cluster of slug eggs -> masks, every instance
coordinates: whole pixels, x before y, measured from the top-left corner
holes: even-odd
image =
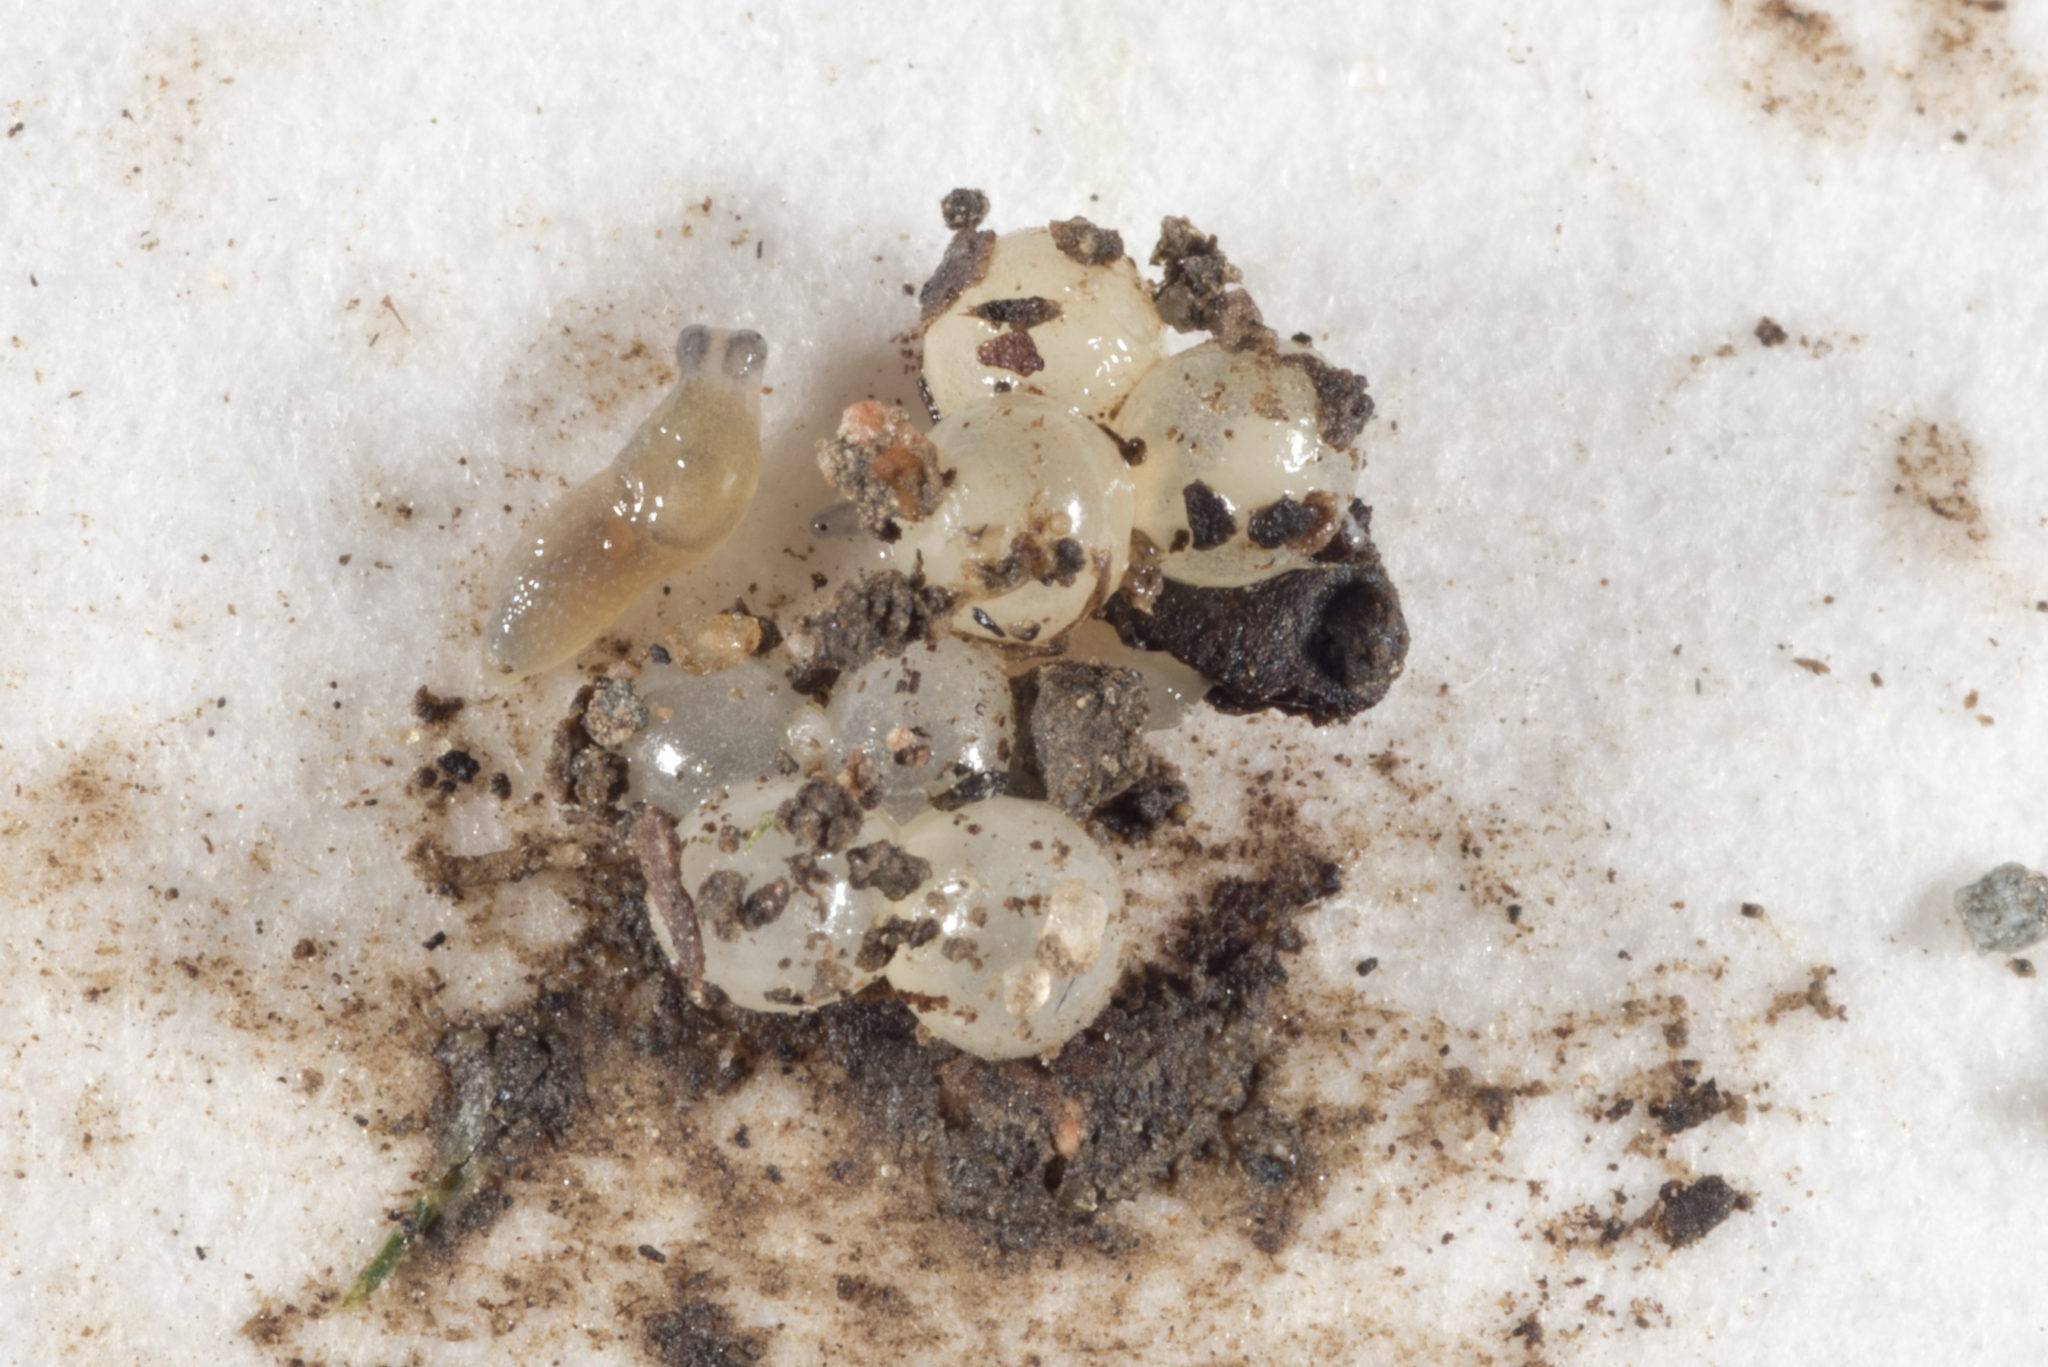
[[[924,462],[923,472],[875,469],[902,489],[886,525],[889,564],[952,597],[947,636],[872,660],[838,679],[823,707],[795,693],[786,669],[758,655],[712,673],[664,672],[637,685],[646,720],[626,744],[631,799],[675,817],[682,905],[654,920],[671,958],[749,1009],[798,1012],[844,998],[885,977],[934,1035],[984,1057],[1028,1056],[1060,1045],[1099,1015],[1115,986],[1126,929],[1118,869],[1081,826],[1050,804],[977,792],[977,782],[1005,772],[1013,738],[1008,663],[1051,646],[1116,592],[1137,556],[1168,576],[1201,586],[1240,586],[1310,563],[1305,551],[1253,541],[1244,515],[1283,500],[1349,492],[1350,461],[1320,437],[1314,383],[1278,349],[1228,351],[1214,339],[1169,356],[1164,323],[1130,259],[1070,254],[1047,228],[994,237],[974,278],[926,322],[922,379],[937,424],[920,437],[897,410],[896,466]],[[739,381],[755,382],[766,352],[758,336],[688,330],[679,346],[683,383],[634,442],[667,441],[706,403],[726,422]],[[642,551],[631,529],[661,503],[658,483],[616,492],[586,560]],[[692,478],[755,464],[724,485],[752,491],[759,461],[757,431],[698,453]],[[824,775],[866,799],[826,835],[803,815],[804,786]],[[877,404],[851,408],[840,431],[875,436]],[[702,514],[728,528],[737,518],[724,507]]]

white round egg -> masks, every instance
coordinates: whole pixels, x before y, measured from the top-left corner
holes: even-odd
[[[793,690],[780,667],[756,657],[714,674],[693,675],[657,666],[642,673],[634,687],[650,713],[648,723],[621,748],[628,761],[627,805],[644,800],[681,817],[728,787],[776,777],[791,727],[816,723],[819,709]]]
[[[878,976],[855,965],[868,930],[893,907],[879,890],[853,887],[845,851],[812,849],[777,821],[777,812],[804,789],[804,780],[789,778],[734,787],[730,794],[678,823],[680,883],[689,898],[702,940],[705,981],[720,988],[738,1006],[760,1011],[799,1012],[850,996]],[[896,824],[881,813],[867,813],[860,821],[858,844],[896,839]],[[679,959],[657,917],[656,926],[673,963]]]
[[[888,561],[906,574],[921,570],[928,584],[954,591],[961,599],[949,622],[955,631],[971,639],[1048,644],[1092,609],[1120,580],[1128,563],[1133,487],[1129,470],[1114,443],[1100,428],[1043,397],[1013,392],[955,412],[930,433],[948,488],[934,514],[903,526],[901,537],[889,546]]]
[[[1125,933],[1122,885],[1114,864],[1079,825],[1046,803],[999,797],[949,812],[931,812],[905,825],[901,842],[907,851],[930,862],[933,872],[924,892],[903,904],[913,915],[938,921],[938,935],[918,947],[899,950],[885,972],[892,985],[909,995],[921,1022],[936,1036],[984,1058],[1037,1055],[1070,1039],[1098,1016],[1116,988]]]
[[[987,649],[947,636],[926,645],[914,645],[899,655],[878,657],[836,681],[825,713],[834,768],[861,752],[864,772],[875,779],[884,806],[903,818],[917,813],[935,796],[974,776],[1007,771],[1010,755],[1013,703],[1008,678]]]
[[[997,236],[981,280],[961,293],[925,330],[923,374],[932,401],[944,416],[1008,390],[1036,393],[1092,419],[1106,415],[1163,353],[1163,326],[1129,257],[1088,265],[1063,253],[1047,228],[1032,228]]]
[[[1162,569],[1168,577],[1202,586],[1225,587],[1249,584],[1310,563],[1311,558],[1287,546],[1261,547],[1248,535],[1252,516],[1285,498],[1300,501],[1317,492],[1348,500],[1353,478],[1352,460],[1320,438],[1315,385],[1306,370],[1256,350],[1229,352],[1211,340],[1160,363],[1134,389],[1112,421],[1122,438],[1144,442],[1143,460],[1135,467],[1134,527],[1163,551]],[[1283,341],[1278,354],[1307,352],[1309,348]]]

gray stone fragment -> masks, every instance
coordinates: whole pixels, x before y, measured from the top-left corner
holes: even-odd
[[[2014,862],[1998,866],[1976,882],[1957,891],[1954,904],[1978,950],[1984,953],[2013,953],[2048,937],[2048,877]]]

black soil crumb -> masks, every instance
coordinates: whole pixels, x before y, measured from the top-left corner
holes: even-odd
[[[835,437],[818,443],[818,464],[826,481],[854,504],[862,529],[886,539],[901,534],[896,521],[919,521],[935,510],[944,490],[936,448],[914,425],[908,413],[901,408],[867,401],[847,408]]]
[[[1051,300],[1036,296],[986,301],[969,311],[976,317],[993,325],[1016,331],[1024,331],[1059,318],[1062,312],[1060,305]]]
[[[749,1367],[759,1361],[767,1346],[762,1335],[741,1332],[729,1311],[707,1299],[678,1297],[675,1309],[650,1315],[644,1325],[646,1347],[662,1367]]]
[[[1238,524],[1229,502],[1202,481],[1193,481],[1182,488],[1182,496],[1188,519],[1193,547],[1198,550],[1214,549],[1228,542],[1238,532]]]
[[[927,324],[946,310],[966,290],[983,278],[997,235],[976,227],[988,211],[987,195],[975,190],[957,189],[949,193],[941,203],[943,217],[954,234],[936,271],[919,292],[921,320]]]
[[[1311,380],[1317,396],[1318,430],[1324,441],[1338,450],[1349,449],[1375,411],[1375,403],[1368,392],[1368,383],[1362,375],[1334,365],[1311,353],[1291,352],[1278,357],[1280,363],[1303,370]]]
[[[430,726],[440,727],[452,720],[466,705],[465,699],[458,697],[441,697],[432,693],[426,686],[422,685],[416,690],[413,700],[413,714],[422,722]]]
[[[1761,345],[1768,348],[1780,345],[1788,340],[1788,335],[1782,327],[1766,315],[1759,320],[1754,330],[1754,334]]]
[[[1375,556],[1349,564],[1316,566],[1240,588],[1204,588],[1166,579],[1149,613],[1138,610],[1123,592],[1111,598],[1102,613],[1128,646],[1165,651],[1204,674],[1214,685],[1207,699],[1221,711],[1243,713],[1272,708],[1323,723],[1345,720],[1378,703],[1401,672],[1409,642],[1398,596]]]
[[[1732,1110],[1739,1112],[1742,1098],[1723,1094],[1712,1077],[1701,1083],[1687,1073],[1681,1073],[1675,1093],[1666,1100],[1649,1102],[1647,1110],[1657,1120],[1662,1134],[1669,1136],[1684,1132]]]
[[[1185,821],[1190,813],[1190,791],[1171,765],[1155,756],[1148,756],[1147,768],[1133,785],[1094,812],[1091,828],[1098,836],[1109,835],[1128,842],[1138,842],[1149,838],[1165,825]]]
[[[911,854],[898,845],[884,840],[865,845],[853,847],[846,851],[850,885],[857,889],[875,888],[889,901],[900,902],[931,876],[930,861]],[[931,927],[936,932],[936,922],[920,922]]]
[[[1249,539],[1264,550],[1288,546],[1313,556],[1328,544],[1337,531],[1338,517],[1336,496],[1326,493],[1311,493],[1303,502],[1285,497],[1253,513],[1246,526]]]
[[[1747,1211],[1753,1207],[1751,1198],[1733,1188],[1719,1175],[1710,1175],[1690,1184],[1674,1181],[1665,1183],[1660,1190],[1657,1202],[1646,1218],[1648,1224],[1669,1247],[1676,1249],[1695,1243],[1720,1225],[1735,1211]]]
[[[793,688],[811,697],[825,698],[840,675],[884,654],[900,654],[910,643],[928,640],[938,618],[951,608],[953,596],[942,590],[930,589],[894,570],[869,574],[841,587],[829,611],[801,620],[800,629],[810,641],[810,657],[794,678]]]
[[[899,948],[916,948],[936,939],[939,933],[940,921],[928,917],[912,921],[893,918],[874,926],[865,934],[855,957],[856,967],[864,971],[878,972],[885,968]],[[926,864],[926,877],[930,866]]]
[[[990,201],[984,192],[968,188],[955,188],[940,201],[943,220],[948,229],[957,232],[977,229],[990,210]]]
[[[436,763],[442,773],[459,783],[470,783],[481,772],[482,766],[470,753],[461,749],[451,749],[438,756]]]
[[[861,809],[853,796],[831,779],[821,777],[808,780],[796,794],[779,805],[775,815],[775,826],[793,837],[804,851],[812,854],[835,853],[849,849],[858,837],[862,824]]]
[[[1079,264],[1093,266],[1108,264],[1124,256],[1125,248],[1119,232],[1099,227],[1085,218],[1076,217],[1071,219],[1051,222],[1048,226],[1055,246],[1065,255]]]
[[[1149,757],[1142,737],[1150,706],[1142,675],[1133,669],[1060,661],[1043,665],[1014,680],[1018,744],[1013,761],[1010,792],[1019,796],[1043,797],[1079,821],[1130,789],[1148,769]]]
[[[1229,1161],[1247,1177],[1254,1245],[1270,1252],[1283,1246],[1293,1224],[1292,1203],[1305,1190],[1301,1146],[1294,1123],[1270,1110],[1259,1095],[1262,1066],[1278,1045],[1265,1020],[1267,998],[1286,976],[1279,957],[1301,946],[1293,917],[1340,886],[1335,866],[1311,857],[1283,859],[1260,879],[1224,881],[1213,889],[1206,912],[1192,915],[1163,961],[1131,973],[1102,1017],[1051,1059],[991,1062],[918,1042],[913,1019],[891,1003],[853,1002],[827,1007],[816,1016],[826,1091],[862,1115],[869,1136],[892,1136],[908,1169],[926,1173],[939,1212],[977,1229],[986,1243],[1002,1250],[1032,1249],[1055,1239],[1079,1239],[1114,1248],[1126,1237],[1095,1217],[1108,1203],[1129,1198],[1192,1160]],[[767,1030],[795,1030],[786,1018],[775,1018]]]

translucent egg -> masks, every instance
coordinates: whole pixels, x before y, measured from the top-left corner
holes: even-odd
[[[1093,420],[1107,414],[1163,353],[1163,327],[1133,264],[1126,256],[1101,264],[1084,264],[1062,253],[1047,228],[1032,228],[997,237],[982,280],[966,290],[926,328],[922,373],[934,405],[946,416],[1008,389],[1040,394]]]
[[[931,812],[905,825],[901,844],[930,863],[934,872],[926,890],[903,905],[939,922],[939,935],[921,946],[899,950],[886,971],[892,985],[910,995],[921,1022],[937,1036],[987,1059],[1039,1054],[1070,1039],[1098,1016],[1116,987],[1125,932],[1122,889],[1116,867],[1080,826],[1047,804],[999,797],[951,813]]]
[[[1097,427],[1045,398],[1015,392],[959,411],[939,423],[930,434],[950,485],[934,514],[903,526],[901,538],[889,546],[889,563],[907,574],[921,567],[928,583],[956,591],[962,599],[950,622],[954,630],[975,640],[1050,641],[1092,609],[1120,579],[1128,561],[1132,500],[1131,473],[1110,438]]]
[[[1007,677],[985,648],[943,637],[928,647],[914,646],[901,655],[880,657],[837,680],[825,713],[836,764],[859,752],[864,754],[863,770],[875,777],[885,806],[901,817],[915,814],[934,796],[977,774],[1000,772],[1008,768],[1012,730],[1012,697]]]
[[[822,712],[790,687],[780,667],[753,657],[721,672],[698,676],[655,666],[636,680],[636,691],[649,711],[649,722],[620,748],[628,761],[627,804],[646,800],[675,815],[685,815],[726,788],[767,779],[780,773],[778,753],[788,747],[791,729],[816,723]]]
[[[690,899],[702,941],[705,981],[719,987],[738,1006],[759,1011],[794,1012],[811,1009],[858,991],[878,975],[854,963],[866,933],[892,906],[877,889],[853,887],[844,850],[813,850],[776,820],[777,810],[803,790],[803,780],[791,778],[737,786],[729,796],[678,823],[680,883]],[[860,823],[859,842],[895,840],[895,822],[871,812]],[[680,962],[669,927],[656,917],[655,930],[672,962]]]
[[[1283,499],[1301,500],[1314,493],[1350,496],[1353,461],[1320,438],[1315,384],[1304,370],[1258,351],[1229,352],[1210,341],[1163,361],[1141,380],[1115,417],[1115,426],[1123,439],[1144,441],[1144,460],[1131,471],[1135,482],[1134,527],[1165,552],[1161,566],[1166,576],[1196,585],[1227,587],[1249,584],[1310,563],[1310,556],[1285,544],[1263,548],[1250,536],[1252,517]],[[1283,341],[1281,355],[1310,349]]]

